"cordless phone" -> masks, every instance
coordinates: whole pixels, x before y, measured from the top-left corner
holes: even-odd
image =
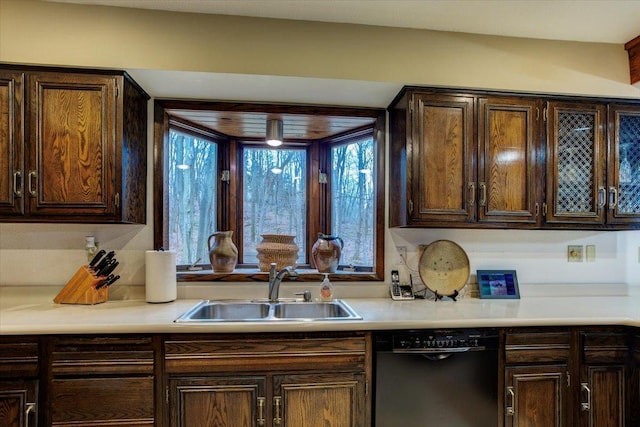
[[[411,285],[400,285],[399,280],[399,272],[396,270],[392,270],[391,275],[392,282],[390,286],[390,293],[393,300],[414,300],[414,294]]]

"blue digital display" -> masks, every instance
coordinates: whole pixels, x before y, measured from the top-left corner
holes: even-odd
[[[478,282],[479,286],[480,298],[493,298],[497,299],[502,298],[519,298],[519,290],[516,272],[513,270],[478,270],[477,273]]]

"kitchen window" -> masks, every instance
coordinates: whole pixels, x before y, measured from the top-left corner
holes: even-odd
[[[262,239],[261,234],[293,234],[300,249],[297,269],[301,280],[316,280],[319,275],[310,265],[310,250],[320,232],[340,236],[345,242],[336,281],[383,280],[384,193],[383,188],[384,111],[369,109],[346,109],[331,107],[302,107],[215,103],[208,105],[186,101],[156,101],[156,128],[154,158],[154,245],[177,251],[179,281],[251,281],[263,279],[257,269],[256,247]],[[207,239],[212,232],[233,230],[233,240],[239,251],[238,265],[232,274],[213,273],[209,264]],[[266,116],[283,117],[285,124],[285,143],[279,147],[270,147],[263,142]]]

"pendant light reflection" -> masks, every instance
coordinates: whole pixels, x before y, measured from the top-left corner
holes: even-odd
[[[283,141],[283,124],[282,120],[278,119],[268,119],[266,127],[266,141],[268,145],[273,146],[280,146]]]

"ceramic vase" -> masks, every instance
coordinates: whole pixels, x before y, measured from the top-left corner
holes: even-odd
[[[288,266],[296,267],[299,249],[298,245],[296,244],[294,235],[274,234],[261,234],[262,240],[256,248],[257,252],[258,266],[260,271],[269,271],[271,263],[276,263],[276,269],[279,270]]]
[[[236,245],[233,243],[232,238],[233,231],[222,231],[211,234],[208,239],[209,256],[213,271],[217,273],[228,273],[233,271],[237,265],[238,255],[238,251]]]
[[[344,243],[340,237],[327,235],[319,232],[317,241],[314,244],[311,251],[312,257],[317,270],[321,273],[335,273],[338,267]]]

